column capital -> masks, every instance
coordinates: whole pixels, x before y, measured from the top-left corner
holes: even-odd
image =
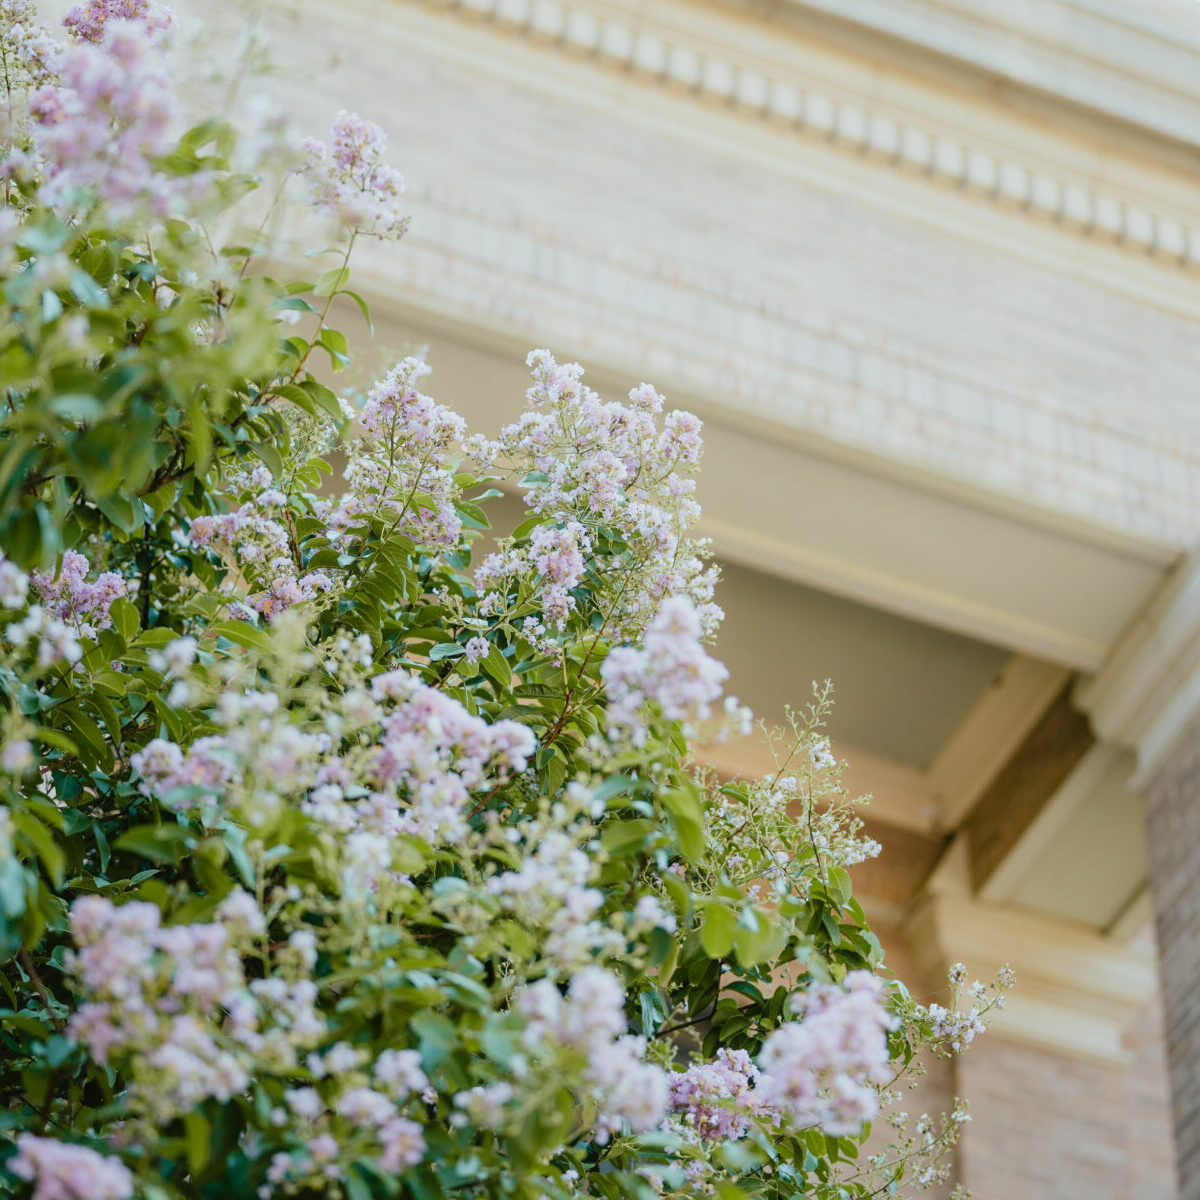
[[[1057,1054],[1111,1067],[1127,1066],[1131,1058],[1122,1035],[1156,990],[1155,946],[1147,938],[1123,942],[1073,921],[1008,905],[990,903],[972,895],[965,838],[957,837],[911,910],[907,931],[911,948],[926,970],[941,975],[951,963],[962,962],[971,974],[986,980],[1005,962],[1016,972],[1017,984],[989,1034]]]
[[[1138,763],[1130,782],[1142,788],[1166,762],[1181,735],[1200,712],[1200,548],[1185,557],[1172,571],[1136,619],[1127,628],[1097,673],[1079,686],[1076,699],[1089,716],[1097,736],[1134,750]]]

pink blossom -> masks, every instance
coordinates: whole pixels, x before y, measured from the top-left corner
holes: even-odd
[[[126,582],[113,572],[103,572],[91,584],[85,580],[91,564],[84,555],[74,550],[66,550],[57,574],[46,571],[34,571],[32,578],[34,586],[48,612],[61,619],[89,625],[93,623],[101,629],[110,627],[112,623],[109,611],[113,602],[127,592]]]
[[[115,1157],[102,1155],[86,1147],[23,1133],[17,1137],[17,1153],[6,1165],[11,1173],[34,1184],[33,1200],[126,1200],[133,1195],[133,1177],[128,1168]]]
[[[878,1111],[878,1095],[873,1085],[885,1083],[889,1077],[887,1033],[896,1023],[880,1002],[881,983],[867,971],[849,972],[842,987],[831,985],[816,986],[793,1001],[802,1019],[781,1026],[766,1038],[759,1059],[761,1101],[799,1127],[818,1126],[833,1136],[855,1135]]]
[[[379,1167],[386,1172],[398,1172],[421,1161],[425,1155],[426,1145],[421,1127],[415,1122],[406,1118],[396,1116],[380,1127],[379,1134],[382,1149],[379,1160]]]
[[[701,642],[701,621],[692,602],[682,595],[665,599],[648,629],[642,647],[623,646],[612,649],[600,668],[609,702],[608,725],[614,736],[628,736],[638,745],[647,737],[643,711],[647,704],[655,703],[665,718],[694,724],[712,716],[712,704],[718,699],[729,671],[706,652]]]
[[[60,58],[61,84],[44,86],[30,97],[35,149],[44,165],[40,199],[57,209],[71,211],[89,197],[102,205],[107,214],[120,222],[148,214],[161,219],[171,214],[183,197],[195,191],[197,179],[171,178],[158,169],[155,161],[171,149],[170,126],[175,110],[174,97],[164,71],[154,57],[148,25],[105,17],[99,26],[99,45],[85,39],[67,49]]]
[[[301,170],[308,184],[314,207],[332,216],[347,228],[366,235],[390,239],[402,238],[408,222],[401,214],[399,204],[404,189],[403,176],[384,161],[386,135],[377,124],[342,110],[333,125],[331,146],[311,138],[303,144],[307,155]]]
[[[108,22],[115,20],[140,23],[149,33],[163,33],[175,25],[175,14],[170,8],[153,0],[87,0],[84,4],[71,8],[64,17],[63,24],[70,34],[78,40],[94,43],[101,43]]]
[[[754,1090],[760,1074],[744,1050],[726,1049],[719,1050],[714,1062],[694,1064],[681,1074],[672,1075],[670,1081],[670,1101],[672,1109],[681,1113],[687,1125],[701,1137],[713,1139],[740,1138],[747,1132],[752,1118],[759,1110],[759,1096]]]

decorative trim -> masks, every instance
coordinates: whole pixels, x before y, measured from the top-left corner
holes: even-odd
[[[965,717],[929,767],[928,775],[944,830],[956,829],[1017,749],[1069,679],[1068,669],[1044,660],[1017,654],[1009,660],[1000,674]]]
[[[989,88],[999,79],[1039,92],[1046,102],[1075,106],[1098,113],[1102,120],[1128,122],[1162,137],[1200,145],[1200,13],[1192,0],[1037,0],[1036,4],[1000,3],[992,0],[787,0],[771,17],[786,26],[793,17],[850,23],[860,37],[871,32],[959,62]],[[739,0],[724,0],[733,7]]]
[[[699,532],[712,538],[716,552],[726,559],[759,569],[767,568],[777,575],[846,596],[865,604],[884,607],[903,616],[971,637],[1018,649],[1020,653],[1043,655],[1054,662],[1080,669],[1092,669],[1104,657],[1104,642],[1065,628],[1052,626],[1016,612],[874,568],[821,553],[812,548],[706,515],[701,518]]]
[[[502,29],[564,55],[579,57],[693,98],[698,103],[725,107],[800,136],[822,140],[836,149],[956,189],[979,201],[1000,207],[1089,240],[1145,254],[1164,267],[1180,269],[1200,267],[1200,228],[1088,184],[979,148],[910,121],[901,122],[856,101],[808,89],[684,40],[678,33],[661,34],[620,13],[597,13],[562,0],[424,0],[425,6],[495,23]]]

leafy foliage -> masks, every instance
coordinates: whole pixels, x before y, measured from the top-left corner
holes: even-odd
[[[702,646],[719,618],[704,546],[688,537],[699,425],[643,386],[626,405],[603,402],[545,352],[534,354],[529,415],[494,441],[466,438],[460,419],[416,390],[424,366],[406,359],[354,405],[313,373],[319,357],[336,373],[350,361],[350,339],[327,323],[337,296],[369,309],[347,285],[355,240],[404,233],[378,129],[347,115],[301,165],[318,206],[341,223],[340,262],[317,278],[283,283],[260,273],[270,240],[241,228],[259,193],[296,185],[280,145],[246,171],[232,123],[206,119],[143,165],[166,211],[115,203],[102,182],[66,189],[47,115],[97,55],[162,53],[160,5],[90,3],[78,45],[49,49],[27,3],[0,2],[10,132],[0,224],[0,547],[0,678],[3,682],[0,873],[0,1195],[181,1197],[316,1195],[434,1197],[867,1196],[925,1172],[953,1139],[957,1118],[897,1134],[890,1148],[860,1159],[870,1121],[922,1046],[969,1042],[995,995],[981,989],[969,1014],[918,1007],[887,975],[846,869],[874,849],[860,836],[821,732],[827,695],[795,721],[773,779],[723,782],[694,764],[689,745],[713,714],[724,673]],[[524,499],[525,520],[481,555],[499,485]],[[335,459],[346,461],[346,492],[333,494]],[[106,116],[108,138],[130,129]]]

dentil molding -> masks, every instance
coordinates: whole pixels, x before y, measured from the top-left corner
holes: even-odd
[[[924,179],[934,186],[955,189],[977,201],[1059,228],[1065,234],[1143,255],[1168,270],[1196,269],[1200,262],[1200,225],[1085,179],[1054,171],[906,117],[898,119],[878,105],[793,82],[782,69],[775,75],[760,65],[741,62],[735,54],[715,52],[705,39],[691,39],[676,29],[655,30],[646,19],[626,12],[593,9],[573,0],[401,0],[454,17],[491,22],[498,33],[522,37],[551,54],[568,55],[691,98],[697,104],[730,108],[790,136],[819,139],[845,154],[871,160],[881,168]]]

